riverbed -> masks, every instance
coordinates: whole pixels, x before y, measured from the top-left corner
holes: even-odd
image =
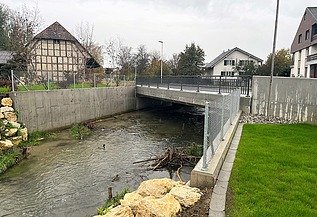
[[[57,132],[54,140],[46,142],[36,147],[32,147],[31,155],[25,160],[0,176],[0,216],[65,216],[69,217],[90,216],[97,213],[97,207],[101,206],[108,195],[107,188],[112,186],[114,193],[125,188],[133,190],[144,180],[165,177],[177,179],[175,172],[166,170],[158,171],[149,170],[147,165],[132,163],[160,155],[169,147],[187,146],[193,143],[201,144],[203,139],[203,120],[201,112],[189,107],[168,107],[162,109],[132,112],[97,121],[93,123],[95,127],[91,136],[85,140],[76,141],[71,138],[68,130]],[[184,180],[189,180],[191,168],[182,168],[181,175]]]

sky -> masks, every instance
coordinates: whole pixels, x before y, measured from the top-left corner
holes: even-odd
[[[175,53],[179,53],[185,49],[186,44],[195,43],[205,51],[205,63],[209,62],[224,51],[236,47],[240,48],[264,60],[272,50],[273,33],[275,20],[276,0],[0,0],[0,2],[8,6],[12,9],[18,9],[25,5],[30,8],[38,7],[42,21],[40,31],[56,21],[60,23],[69,31],[74,34],[80,23],[88,23],[94,26],[95,41],[104,46],[107,41],[119,39],[126,45],[131,46],[135,52],[139,45],[145,45],[149,51],[160,51],[161,45],[158,41],[163,41],[163,59],[169,59]],[[277,49],[290,47],[306,7],[317,7],[317,0],[281,0],[278,24],[277,43]]]

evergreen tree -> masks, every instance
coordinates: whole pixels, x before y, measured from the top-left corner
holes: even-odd
[[[196,43],[191,43],[191,45],[186,45],[186,47],[184,51],[179,54],[178,70],[177,70],[179,74],[184,75],[197,75],[201,74],[202,70],[203,65],[204,67],[205,54],[203,50],[197,45],[194,44]]]

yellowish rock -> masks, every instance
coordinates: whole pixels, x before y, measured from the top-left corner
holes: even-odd
[[[17,117],[15,113],[13,112],[5,112],[3,113],[6,119],[10,122],[16,122],[17,121]]]
[[[135,192],[130,192],[132,193],[126,193],[123,199],[120,201],[121,205],[125,206],[129,206],[133,211],[137,205],[139,202],[139,201],[143,199],[143,197],[139,194]]]
[[[158,198],[162,197],[167,193],[175,186],[176,186],[177,182],[173,180],[166,178],[162,179],[155,179],[149,180],[142,182],[137,190],[137,193],[144,197],[147,196],[153,196]]]
[[[1,111],[0,113],[0,119],[3,119],[4,117],[3,113]]]
[[[5,106],[6,107],[1,107],[0,110],[0,112],[4,113],[5,112],[12,112],[15,110],[11,107]]]
[[[187,207],[193,206],[200,198],[201,196],[201,191],[197,188],[190,187],[185,185],[179,185],[177,186],[172,188],[170,192],[169,192],[182,206]]]
[[[101,217],[134,217],[134,215],[130,207],[126,206],[124,206],[120,205],[112,209],[106,214]]]
[[[0,141],[0,147],[2,148],[6,148],[4,149],[9,148],[13,147],[13,145],[11,141],[10,140],[6,140],[4,141]]]
[[[22,140],[25,141],[28,139],[28,133],[27,128],[21,128],[20,131],[21,137],[22,135]]]
[[[181,211],[181,206],[179,202],[170,194],[168,194],[161,198],[156,198],[152,196],[149,196],[142,199],[139,203],[135,211],[135,216],[138,217],[174,217],[178,214],[177,213]]]
[[[1,105],[11,107],[12,105],[12,99],[8,97],[6,98],[2,98],[1,103]]]
[[[18,136],[14,137],[10,138],[10,139],[14,146],[15,146],[19,145],[22,141],[22,136]]]
[[[9,123],[12,127],[16,128],[20,128],[21,127],[21,123],[20,125],[19,123],[10,121]]]
[[[5,136],[10,137],[14,135],[18,130],[17,128],[10,128],[10,130],[9,128],[5,134]]]

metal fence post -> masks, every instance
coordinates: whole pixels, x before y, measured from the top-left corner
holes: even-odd
[[[96,76],[94,72],[94,87],[96,87]]]
[[[47,71],[47,86],[48,90],[50,90],[50,86],[49,73]]]
[[[249,90],[250,86],[250,77],[248,77],[247,88],[247,97],[250,97],[249,91],[250,92]]]
[[[126,78],[124,74],[123,76],[124,82],[124,86],[126,86]]]
[[[183,91],[183,86],[181,81],[181,87],[180,91]]]
[[[206,102],[205,105],[205,110],[204,127],[204,133],[203,150],[203,161],[202,170],[206,170],[207,168],[207,157],[208,141],[208,134],[209,128],[208,130],[209,116],[209,102]]]
[[[233,121],[233,113],[235,113],[234,109],[233,108],[234,104],[233,102],[235,99],[235,95],[236,91],[235,90],[229,94],[231,95],[230,99],[230,125],[232,125]]]
[[[223,141],[224,137],[224,95],[222,95],[222,104],[221,108],[222,106],[221,111],[221,136],[220,140]]]
[[[73,89],[75,89],[76,81],[75,82],[76,77],[75,79],[75,73],[73,73]]]
[[[222,78],[221,80],[222,76],[220,76],[219,83],[219,90],[218,94],[221,94],[221,82]]]
[[[12,69],[11,71],[11,78],[12,92],[16,91],[15,90],[14,85],[14,74]]]

